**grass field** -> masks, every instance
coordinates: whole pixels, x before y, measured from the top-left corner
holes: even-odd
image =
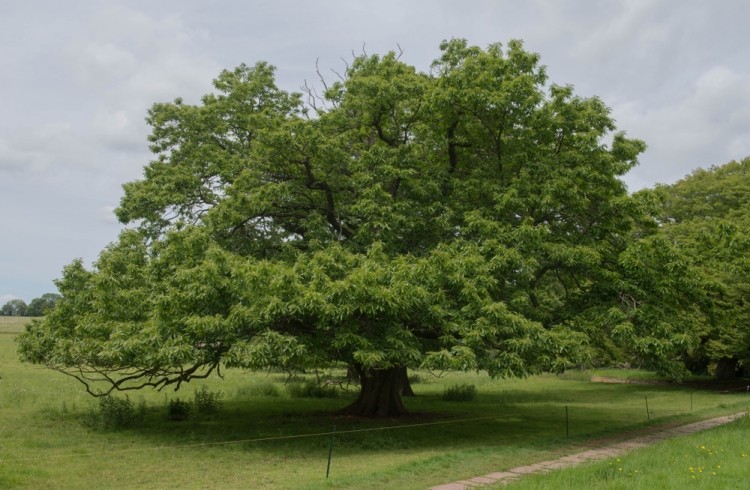
[[[532,475],[515,482],[510,488],[521,490],[566,489],[618,489],[641,490],[684,488],[717,490],[721,489],[732,490],[748,488],[750,477],[750,441],[747,436],[750,431],[750,417],[743,417],[733,423],[700,433],[659,443],[651,447],[638,450],[620,457],[569,469],[556,471],[545,475]]]
[[[747,393],[721,394],[669,386],[590,383],[591,372],[574,371],[561,376],[545,375],[522,380],[492,380],[483,375],[454,373],[439,379],[423,372],[414,388],[418,396],[405,401],[412,415],[403,419],[369,420],[331,415],[355,396],[353,391],[331,398],[299,398],[292,396],[282,374],[247,373],[230,369],[223,379],[213,379],[175,391],[132,391],[129,396],[140,417],[134,428],[118,431],[95,430],[83,424],[96,403],[75,380],[41,367],[18,362],[13,336],[23,328],[17,319],[0,318],[0,488],[364,488],[423,489],[433,485],[484,474],[547,459],[571,448],[574,443],[647,425],[676,420],[687,421],[746,410],[750,404]],[[218,413],[177,422],[166,417],[170,399],[190,400],[201,386],[224,395]],[[476,384],[478,395],[472,402],[446,402],[441,396],[447,386],[460,383]],[[326,475],[331,430],[336,429],[329,479]],[[535,488],[584,488],[579,486],[542,486]],[[570,417],[566,431],[565,407]]]
[[[24,326],[31,319],[26,317],[0,316],[0,334],[13,334],[21,332],[23,330]]]

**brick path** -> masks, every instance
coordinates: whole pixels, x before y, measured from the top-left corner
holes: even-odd
[[[429,490],[463,490],[490,484],[507,484],[525,475],[535,473],[544,473],[557,469],[575,466],[586,462],[611,458],[619,456],[634,449],[649,446],[665,439],[694,433],[728,423],[747,414],[744,412],[735,414],[667,428],[661,427],[650,433],[617,441],[609,439],[591,441],[579,446],[585,450],[555,459],[510,469],[506,471],[492,473],[467,480],[462,480],[433,487]]]

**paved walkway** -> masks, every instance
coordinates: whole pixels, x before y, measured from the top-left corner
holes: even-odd
[[[618,439],[626,438],[618,441],[612,438],[589,441],[579,446],[583,451],[575,453],[555,459],[510,469],[506,471],[492,473],[467,480],[463,480],[433,487],[429,490],[463,490],[490,484],[507,484],[525,475],[535,473],[544,473],[557,469],[575,466],[586,462],[611,458],[619,456],[634,449],[649,446],[657,442],[674,437],[690,434],[728,423],[747,414],[744,412],[735,414],[701,421],[684,425],[665,428],[661,426],[652,432],[640,431],[641,435],[627,439],[628,434],[621,435]]]

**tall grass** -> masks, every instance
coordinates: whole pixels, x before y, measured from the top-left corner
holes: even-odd
[[[578,442],[643,426],[675,420],[689,421],[748,408],[746,393],[722,395],[703,391],[692,394],[685,388],[649,385],[607,385],[590,383],[587,376],[577,373],[561,376],[545,375],[522,380],[492,380],[484,375],[453,373],[439,379],[421,372],[416,397],[405,400],[412,415],[402,419],[371,420],[332,415],[354,398],[356,392],[340,390],[337,397],[292,396],[284,374],[227,371],[225,377],[192,384],[177,393],[148,391],[129,393],[140,414],[134,427],[116,431],[95,430],[82,423],[99,402],[89,397],[75,380],[41,367],[19,363],[12,333],[0,337],[0,488],[306,488],[426,488],[433,485],[484,474],[550,458]],[[214,416],[172,420],[167,417],[170,399],[192,400],[203,387],[211,392],[224,394]],[[441,400],[447,386],[475,385],[477,395],[472,401],[460,403]],[[329,435],[336,426],[330,479],[325,480]],[[647,395],[651,412],[648,419],[643,402]],[[569,414],[569,433],[566,437],[565,406]],[[312,375],[301,377],[303,382],[316,380]]]

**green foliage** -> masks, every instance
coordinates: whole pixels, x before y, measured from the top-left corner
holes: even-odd
[[[706,372],[712,369],[721,376],[733,376],[741,364],[750,365],[750,333],[747,328],[750,316],[750,208],[750,157],[738,162],[732,162],[706,170],[700,169],[673,185],[660,187],[641,193],[656,203],[655,210],[661,225],[660,234],[678,249],[691,269],[683,273],[684,280],[704,283],[703,316],[692,313],[691,331],[694,339],[689,349],[683,350],[684,361],[694,372]]]
[[[653,238],[656,223],[648,217],[649,201],[629,197],[620,177],[635,165],[646,145],[617,132],[609,110],[600,99],[576,96],[570,86],[549,85],[538,55],[525,51],[520,41],[477,48],[462,40],[445,41],[429,75],[401,61],[396,54],[356,56],[340,81],[330,84],[314,107],[275,86],[273,66],[263,63],[222,72],[200,104],[156,103],[148,112],[153,160],[145,167],[143,180],[126,183],[117,216],[129,226],[88,271],[79,260],[66,267],[57,285],[63,298],[44,319],[31,325],[18,341],[22,358],[73,374],[86,371],[88,389],[94,392],[145,386],[163,387],[209,376],[221,366],[301,370],[341,363],[375,371],[417,366],[435,370],[484,370],[495,376],[522,376],[587,364],[612,336],[656,368],[679,377],[682,367],[674,352],[697,345],[687,330],[700,323],[694,307],[684,308],[704,285],[682,275],[691,271],[667,243]]]
[[[192,407],[190,402],[177,398],[175,399],[170,399],[167,408],[167,419],[174,421],[183,421],[187,420],[190,416],[192,411]]]
[[[0,316],[18,316],[39,317],[44,315],[55,306],[56,302],[60,299],[60,295],[52,293],[46,293],[40,297],[32,299],[28,306],[22,299],[13,299],[4,304],[0,309]]]
[[[194,392],[192,401],[184,400],[178,398],[170,399],[167,405],[167,419],[174,421],[184,421],[194,417],[213,417],[219,410],[221,400],[224,396],[223,392],[210,390],[207,386],[204,385]]]
[[[224,395],[221,391],[210,391],[207,386],[203,385],[201,388],[195,391],[192,407],[193,411],[198,415],[213,415],[219,410],[220,402]]]
[[[26,316],[27,304],[23,300],[19,299],[12,299],[5,303],[0,309],[0,315],[5,316]]]
[[[477,394],[476,386],[472,384],[455,384],[445,388],[442,398],[445,401],[467,402],[474,400]]]
[[[90,409],[83,420],[84,425],[97,430],[106,430],[117,431],[132,428],[143,415],[143,410],[137,411],[129,397],[119,398],[111,396],[106,396],[98,399],[98,405]]]
[[[61,297],[59,294],[47,293],[40,297],[32,299],[27,308],[24,316],[38,317],[43,316],[54,307]]]

